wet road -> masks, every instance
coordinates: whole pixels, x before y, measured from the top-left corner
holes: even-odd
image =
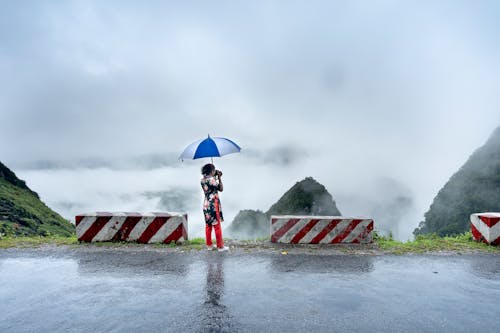
[[[497,332],[500,294],[500,255],[408,256],[335,256],[230,253],[226,254],[198,252],[188,253],[174,253],[110,250],[85,251],[57,249],[49,251],[25,250],[0,250],[0,332],[260,332],[290,332],[295,331],[334,332],[473,332]]]

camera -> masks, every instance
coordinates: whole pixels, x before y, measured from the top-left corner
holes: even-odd
[[[222,172],[220,170],[216,170],[215,173],[215,175],[219,177],[222,176]]]

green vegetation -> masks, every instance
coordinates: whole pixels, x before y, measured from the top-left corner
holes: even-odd
[[[185,242],[180,243],[172,242],[167,244],[163,243],[159,243],[151,244],[154,246],[158,248],[176,248],[188,250],[194,249],[195,250],[200,250],[204,248],[205,246],[205,240],[202,238],[194,238],[194,239],[183,241]],[[111,243],[107,242],[105,243],[109,244]]]
[[[4,179],[7,182],[19,188],[24,189],[29,191],[35,196],[38,198],[38,193],[34,192],[29,189],[24,181],[19,179],[15,174],[14,172],[13,172],[2,163],[0,161],[0,179]]]
[[[25,182],[17,178],[13,172],[9,170],[6,166],[0,163],[0,236],[73,236],[75,233],[75,227],[69,222],[46,206],[39,198],[38,194],[32,191],[26,186]]]
[[[45,237],[39,236],[6,236],[0,237],[0,249],[11,248],[36,248],[41,246],[52,245],[58,246],[65,245],[84,247],[88,246],[103,247],[138,247],[149,246],[145,244],[132,242],[97,242],[93,243],[79,242],[75,234],[72,236],[49,236]],[[200,249],[204,248],[205,242],[205,238],[193,238],[195,239],[188,240],[180,244],[173,242],[167,244],[163,243],[159,243],[149,244],[152,246],[160,248],[171,247],[180,247],[188,249]]]
[[[63,236],[49,236],[45,237],[37,236],[26,237],[28,236],[12,237],[0,237],[0,249],[11,248],[15,247],[22,248],[30,248],[39,247],[45,245],[58,245],[56,246],[65,245],[74,245],[78,244],[78,241],[76,235],[74,236],[65,237]]]
[[[190,245],[205,245],[205,239],[203,238],[194,238],[189,240],[188,240],[183,244]]]
[[[28,189],[21,188],[14,185],[1,178],[0,179],[0,234],[7,236],[32,236],[36,235],[45,236],[69,236],[74,235],[75,229],[73,225],[49,208],[36,196]]]
[[[273,215],[287,215],[291,214],[296,215],[325,215],[340,216],[341,214],[337,207],[333,198],[323,185],[319,183],[311,177],[307,177],[303,180],[298,182],[283,195],[266,213],[268,216]]]
[[[460,234],[470,229],[470,217],[472,213],[500,211],[500,127],[498,127],[483,147],[474,152],[468,160],[449,180],[436,196],[428,212],[425,213],[425,219],[414,232],[415,235],[429,234],[434,233],[440,236],[451,236]]]
[[[470,232],[466,232],[452,237],[440,237],[436,234],[418,235],[414,241],[401,242],[393,239],[391,234],[387,237],[375,235],[374,239],[380,249],[393,254],[418,253],[443,252],[468,252],[475,251],[500,253],[500,247],[492,246],[474,241]]]
[[[435,234],[417,236],[414,241],[402,242],[394,240],[391,235],[387,237],[377,235],[376,232],[374,238],[376,246],[385,253],[392,254],[406,254],[413,253],[417,254],[447,252],[456,253],[483,252],[500,253],[500,246],[490,246],[483,243],[479,243],[473,240],[470,231],[453,237],[440,237]],[[142,247],[167,248],[175,248],[182,251],[197,250],[205,249],[205,238],[195,238],[186,241],[181,244],[177,244],[174,242],[167,244],[157,243],[148,245],[144,244],[129,242],[110,242],[80,243],[75,236],[66,237],[56,236],[42,237],[38,236],[24,237],[0,237],[0,249],[11,248],[35,248],[50,245],[56,246],[89,247],[127,248]],[[236,245],[247,250],[254,248],[265,248],[269,242],[269,238],[268,237],[250,241],[246,241]],[[359,247],[363,251],[363,245]],[[303,247],[307,248],[307,244]],[[230,240],[225,239],[226,242]]]

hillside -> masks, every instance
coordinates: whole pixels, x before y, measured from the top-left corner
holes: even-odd
[[[269,236],[269,216],[263,212],[259,210],[252,210],[249,209],[245,210],[241,210],[236,216],[229,227],[228,232],[231,237],[239,239],[252,239],[263,238]]]
[[[455,173],[438,193],[429,209],[425,214],[425,219],[414,231],[414,235],[433,233],[443,236],[448,235],[456,235],[470,230],[470,214],[477,212],[500,211],[500,127],[498,127],[483,146],[475,151],[464,165]]]
[[[74,234],[74,226],[49,208],[40,200],[38,194],[29,189],[25,182],[19,179],[13,172],[0,162],[0,235],[19,236],[31,236],[38,235],[42,236],[53,235],[69,236]]]
[[[269,220],[271,215],[325,215],[340,216],[341,214],[337,208],[335,202],[324,186],[319,183],[310,176],[292,186],[266,213],[259,210],[243,210],[239,212],[227,230],[230,236],[236,238],[245,239],[260,238],[269,236]]]
[[[319,183],[311,177],[308,177],[303,180],[298,182],[283,195],[266,213],[268,215],[283,215],[287,214],[302,215],[314,215],[337,216],[341,215],[331,195],[322,184]]]

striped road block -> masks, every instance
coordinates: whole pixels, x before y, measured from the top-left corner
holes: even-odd
[[[326,244],[330,243],[371,243],[373,239],[372,233],[374,224],[372,219],[340,217],[330,216],[291,216],[271,216],[271,224],[270,228],[271,236],[271,242],[278,243]]]
[[[102,212],[84,214],[75,216],[77,237],[79,241],[89,242],[110,241],[126,241],[142,243],[167,243],[187,240],[187,214],[167,212],[169,213],[145,213],[147,214],[121,212],[116,213]]]
[[[473,237],[476,241],[481,241],[487,244],[496,245],[500,245],[500,213],[476,213],[471,215],[470,219],[471,221],[471,230]]]

